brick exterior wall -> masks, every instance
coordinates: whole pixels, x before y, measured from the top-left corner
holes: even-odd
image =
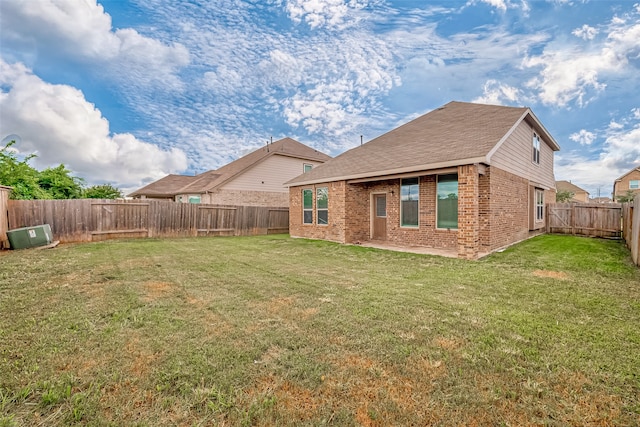
[[[529,188],[529,181],[516,175],[494,167],[488,167],[485,174],[481,179],[481,189],[480,194],[482,210],[481,244],[479,249],[483,252],[490,252],[521,240],[526,239],[529,235],[529,217],[530,213]]]
[[[289,206],[289,194],[286,192],[273,192],[251,191],[244,191],[220,190],[214,193],[202,195],[201,203],[210,204],[236,205],[249,206],[263,206],[267,207],[280,206]]]
[[[345,239],[346,218],[345,211],[345,190],[346,184],[343,180],[338,182],[317,184],[316,185],[291,187],[289,193],[289,230],[290,236],[315,239],[320,239],[344,243],[348,243]],[[317,225],[316,198],[316,189],[322,187],[328,187],[328,225]],[[303,208],[302,189],[313,189],[313,224],[303,224]]]
[[[530,181],[495,167],[486,167],[483,174],[479,174],[478,165],[467,165],[458,167],[458,230],[436,229],[436,175],[421,176],[419,180],[419,227],[400,227],[400,179],[351,184],[343,181],[312,186],[294,187],[290,188],[290,234],[294,237],[322,239],[345,243],[354,243],[371,240],[371,218],[373,194],[386,194],[387,206],[387,241],[394,244],[458,250],[459,258],[475,259],[481,254],[488,253],[545,231],[529,231],[529,211],[531,207],[529,199]],[[316,225],[315,190],[319,187],[329,187],[329,225]],[[306,187],[314,190],[313,224],[302,225],[302,191]],[[545,204],[554,201],[555,193],[551,190],[545,192]]]
[[[470,259],[474,259],[478,258],[479,246],[480,239],[479,234],[480,223],[479,214],[480,199],[479,194],[479,177],[477,165],[465,165],[458,167],[458,237],[457,241],[458,253],[458,258]]]

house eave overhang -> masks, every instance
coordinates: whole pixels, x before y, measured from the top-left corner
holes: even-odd
[[[476,164],[483,163],[488,165],[487,157],[477,157],[443,162],[423,164],[372,172],[366,172],[355,174],[329,177],[305,180],[294,182],[289,181],[283,185],[288,187],[293,187],[340,181],[347,181],[351,183],[373,181],[412,176],[419,176],[426,172],[471,164]]]

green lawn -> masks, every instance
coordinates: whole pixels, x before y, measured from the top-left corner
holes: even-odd
[[[27,425],[262,425],[488,425],[493,426],[640,425],[640,275],[622,242],[549,235],[533,239],[476,262],[295,239],[284,236],[117,241],[63,246],[48,250],[0,252],[0,426]]]

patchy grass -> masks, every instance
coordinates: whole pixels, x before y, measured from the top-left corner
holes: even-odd
[[[116,241],[65,246],[43,251],[18,251],[0,254],[0,426],[41,425],[375,425],[640,425],[640,271],[631,264],[628,253],[620,242],[560,236],[541,236],[477,262],[473,262],[274,236],[267,237]]]

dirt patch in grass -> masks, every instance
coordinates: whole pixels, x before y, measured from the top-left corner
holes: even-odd
[[[460,339],[454,338],[439,337],[434,339],[434,344],[439,347],[446,350],[453,351],[460,349],[463,343]]]
[[[549,278],[564,280],[568,279],[569,277],[568,273],[556,271],[542,270],[535,270],[534,272],[533,270],[533,275],[538,277]]]
[[[166,297],[173,293],[176,288],[174,284],[163,282],[150,281],[143,284],[143,289],[145,293],[143,300],[146,302],[152,302],[159,299]]]
[[[144,378],[148,375],[150,368],[158,358],[159,355],[148,351],[140,342],[140,336],[134,332],[129,338],[125,346],[125,350],[128,356],[130,356],[132,360],[131,364],[129,368],[131,374],[139,378]]]

